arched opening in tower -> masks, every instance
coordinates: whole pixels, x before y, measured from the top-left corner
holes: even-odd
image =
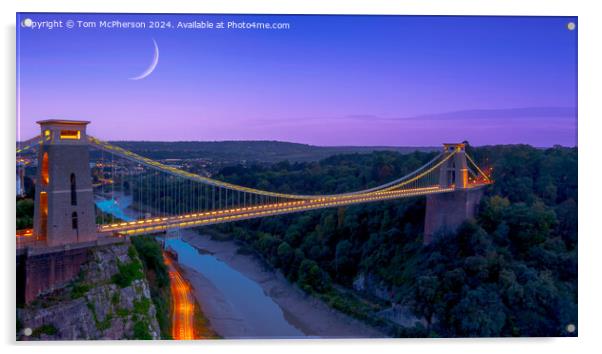
[[[48,185],[49,183],[49,161],[48,154],[46,151],[43,155],[42,159],[41,168],[41,181],[43,185]]]
[[[74,173],[71,173],[70,177],[70,181],[71,201],[71,205],[73,206],[77,205],[77,201],[76,184],[76,178]]]

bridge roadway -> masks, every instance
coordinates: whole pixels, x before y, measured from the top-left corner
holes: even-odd
[[[256,206],[242,207],[165,217],[159,217],[143,219],[137,221],[100,225],[98,230],[100,234],[129,235],[161,233],[170,230],[230,222],[262,217],[285,214],[317,209],[394,199],[431,194],[451,192],[455,190],[455,186],[444,188],[437,185],[435,186],[403,190],[385,191],[338,197],[318,198],[309,200],[291,201]],[[477,188],[482,186],[475,184],[469,188]]]

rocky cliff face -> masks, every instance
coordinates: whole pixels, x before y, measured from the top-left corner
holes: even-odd
[[[151,299],[148,283],[144,277],[141,263],[134,248],[129,243],[90,248],[89,260],[82,268],[79,277],[67,286],[48,294],[44,294],[24,308],[17,310],[18,327],[17,340],[72,340],[95,339],[160,339],[160,330],[156,318],[156,311]]]

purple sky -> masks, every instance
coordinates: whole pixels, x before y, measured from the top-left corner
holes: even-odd
[[[234,15],[146,15],[18,14],[17,23],[28,17],[34,20],[169,20],[174,25],[181,20],[290,22],[290,30],[202,30],[46,29],[40,30],[18,27],[18,105],[20,140],[39,134],[38,120],[54,118],[91,120],[90,134],[106,140],[276,140],[323,145],[376,145],[431,146],[446,142],[467,140],[473,144],[526,143],[539,146],[577,145],[577,30],[569,31],[566,25],[577,18],[560,17],[255,16]],[[153,38],[158,44],[160,55],[156,70],[145,79],[134,81],[127,79],[143,72],[153,58]]]

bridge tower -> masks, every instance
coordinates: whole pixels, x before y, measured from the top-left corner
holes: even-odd
[[[45,120],[37,122],[41,128],[43,138],[46,139],[39,149],[37,176],[35,186],[34,219],[34,235],[38,241],[44,241],[48,247],[92,241],[97,239],[92,184],[89,162],[89,150],[86,132],[87,121],[57,120]]]
[[[428,245],[438,233],[453,232],[465,221],[474,218],[479,203],[483,193],[482,188],[470,188],[468,182],[468,169],[464,143],[447,143],[442,145],[446,153],[453,153],[455,150],[455,155],[444,163],[440,169],[439,184],[441,188],[453,188],[454,192],[427,195],[424,236],[423,243]]]

